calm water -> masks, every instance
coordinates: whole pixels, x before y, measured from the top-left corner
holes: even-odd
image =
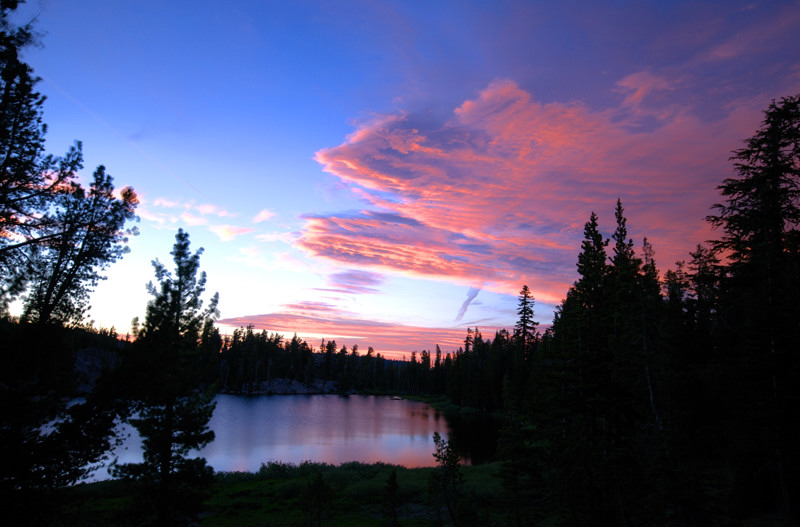
[[[435,432],[464,446],[461,450],[466,461],[480,463],[490,458],[494,447],[492,429],[483,423],[466,424],[446,419],[444,415],[423,403],[405,400],[392,400],[388,397],[323,395],[257,396],[250,397],[220,394],[215,399],[217,405],[209,425],[217,437],[200,453],[216,471],[257,471],[263,462],[276,461],[298,464],[304,461],[316,461],[337,464],[353,461],[369,463],[378,461],[410,467],[432,466],[434,447],[432,437]],[[134,430],[126,429],[132,436],[114,452],[120,463],[141,461],[141,442]],[[100,469],[95,477],[101,479],[107,476],[106,469]]]

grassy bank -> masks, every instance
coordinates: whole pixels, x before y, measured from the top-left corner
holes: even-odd
[[[440,497],[429,491],[429,478],[434,468],[411,469],[383,464],[348,463],[338,466],[315,463],[304,463],[298,466],[271,462],[256,473],[217,473],[213,491],[200,522],[201,526],[293,526],[318,525],[315,520],[322,518],[322,526],[381,526],[389,514],[385,500],[387,484],[392,470],[397,471],[397,516],[402,526],[421,526],[438,525],[440,517],[447,526],[447,512]],[[131,488],[123,481],[107,481],[76,486],[58,492],[59,516],[64,525],[133,525],[130,513],[133,504]],[[482,520],[475,525],[501,525],[504,512],[500,507],[501,484],[497,474],[499,466],[495,464],[462,467],[464,482],[461,491]]]

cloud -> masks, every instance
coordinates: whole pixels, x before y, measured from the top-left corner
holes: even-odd
[[[195,205],[190,203],[186,205],[187,207],[194,208],[201,213],[205,215],[212,215],[220,217],[230,217],[234,215],[229,212],[215,205],[211,204],[207,204]]]
[[[674,89],[671,85],[665,78],[654,75],[648,72],[638,72],[625,77],[616,83],[623,91],[627,93],[623,101],[623,106],[630,106],[637,107],[641,105],[649,94],[660,91],[670,90]]]
[[[283,232],[276,232],[256,234],[254,237],[258,240],[264,242],[282,242],[288,244],[290,244],[300,236],[297,233],[289,231],[285,231]]]
[[[375,286],[382,284],[384,280],[383,276],[374,272],[359,270],[348,270],[331,274],[328,279],[331,289],[317,289],[328,291],[351,294],[373,294],[381,292]]]
[[[139,207],[139,214],[142,218],[162,226],[181,224],[191,226],[204,226],[213,233],[222,241],[231,241],[240,236],[253,232],[253,228],[226,224],[214,224],[213,219],[218,218],[234,217],[235,215],[223,208],[212,204],[197,204],[192,201],[182,202],[157,197],[150,206]],[[286,242],[289,238],[285,234],[281,235],[276,234],[274,239],[281,239]],[[255,218],[262,218],[270,215],[269,211],[264,210]],[[262,240],[270,235],[262,234]]]
[[[341,145],[316,152],[315,160],[370,203],[368,209],[356,212],[305,216],[306,225],[295,244],[310,255],[383,272],[438,279],[472,287],[476,282],[493,291],[515,295],[521,284],[528,284],[541,302],[558,303],[575,277],[575,263],[585,222],[595,210],[607,235],[613,230],[613,206],[621,197],[632,235],[639,244],[645,234],[654,245],[659,263],[663,268],[686,256],[695,244],[711,236],[702,219],[717,199],[715,187],[731,170],[727,160],[732,150],[757,127],[762,104],[731,104],[724,119],[704,121],[673,103],[671,112],[652,112],[655,120],[645,129],[630,115],[629,104],[648,105],[651,94],[668,91],[669,84],[656,75],[644,72],[624,78],[618,85],[628,93],[617,109],[593,109],[580,101],[542,103],[512,81],[499,80],[453,110],[449,118],[438,122],[427,116],[402,111],[363,124]]]
[[[466,313],[467,309],[470,304],[477,296],[480,291],[480,288],[475,288],[471,287],[467,293],[467,297],[462,304],[455,319],[457,321],[461,321]]]
[[[295,333],[315,346],[317,339],[335,340],[338,346],[346,345],[349,349],[355,344],[359,346],[360,352],[364,353],[370,345],[378,353],[388,358],[397,359],[408,358],[413,351],[434,350],[437,343],[445,353],[457,350],[463,343],[466,329],[459,327],[436,328],[396,324],[358,318],[349,313],[341,311],[329,304],[322,302],[302,302],[283,306],[283,312],[221,319],[217,323],[228,328],[245,327],[252,324],[256,330],[280,333],[288,336]],[[485,335],[490,336],[488,331],[484,331]]]
[[[259,223],[270,219],[275,216],[275,213],[266,209],[264,209],[257,214],[253,219],[253,223]]]
[[[737,60],[748,61],[760,56],[774,57],[776,49],[781,49],[785,46],[796,46],[797,30],[800,18],[796,3],[789,3],[776,9],[759,9],[752,5],[742,11],[750,11],[747,16],[752,20],[749,24],[733,32],[729,31],[720,41],[715,43],[699,57],[701,61],[714,62]]]
[[[232,226],[230,225],[214,225],[209,227],[212,232],[218,236],[220,240],[224,242],[231,241],[237,237],[244,234],[250,233],[253,229],[249,228]]]
[[[183,206],[178,202],[174,201],[163,198],[158,198],[152,203],[156,207],[173,208]]]
[[[208,216],[223,217],[233,217],[231,213],[224,209],[212,204],[197,204],[192,201],[184,202],[161,198],[157,198],[151,202],[145,203],[139,210],[141,216],[145,219],[156,223],[160,225],[181,223],[192,226],[201,226],[210,224]]]
[[[209,221],[205,218],[196,216],[187,212],[180,215],[182,222],[190,226],[206,225]]]

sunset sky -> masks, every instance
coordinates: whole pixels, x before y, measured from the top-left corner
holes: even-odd
[[[594,210],[607,237],[613,232],[615,200],[621,198],[637,250],[647,235],[662,273],[714,234],[702,221],[717,200],[716,185],[733,174],[729,154],[755,131],[770,100],[800,93],[800,2],[361,1],[244,1],[30,0],[14,18],[19,22],[35,18],[43,46],[26,51],[25,57],[42,79],[48,152],[62,155],[76,139],[84,142],[86,182],[97,165],[104,164],[118,187],[131,185],[139,195],[140,235],[130,242],[131,253],[111,267],[93,297],[90,318],[125,335],[134,316],[144,316],[152,258],[167,263],[177,227],[188,230],[193,246],[206,248],[200,264],[208,274],[208,293],[219,292],[223,331],[243,325],[305,337],[316,349],[322,337],[395,357],[440,345],[445,353],[459,347],[469,327],[479,327],[486,338],[516,322],[516,293],[527,283],[536,297],[536,319],[546,325],[572,282],[584,224]]]

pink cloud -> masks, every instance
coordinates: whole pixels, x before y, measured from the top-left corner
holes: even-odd
[[[412,351],[433,350],[437,343],[445,353],[454,351],[461,346],[466,335],[466,329],[461,327],[437,328],[401,325],[360,319],[323,302],[304,302],[296,304],[286,305],[282,313],[276,313],[229,318],[217,321],[221,325],[229,328],[244,327],[252,324],[256,330],[264,330],[289,335],[296,333],[316,348],[320,339],[335,340],[338,347],[358,345],[361,353],[365,353],[370,345],[378,353],[388,358],[397,359],[409,358]],[[495,330],[483,330],[485,337],[493,337]]]
[[[353,214],[309,215],[297,246],[312,255],[363,268],[440,279],[469,286],[479,283],[489,290],[513,294],[526,282],[542,302],[558,303],[575,277],[575,263],[585,221],[592,210],[598,212],[605,233],[613,231],[613,206],[618,197],[622,198],[631,231],[638,244],[645,234],[654,246],[662,269],[685,257],[695,244],[712,236],[702,220],[717,199],[715,187],[732,172],[727,157],[758,125],[763,102],[732,105],[723,119],[704,121],[676,105],[668,112],[652,111],[655,120],[645,127],[625,110],[632,104],[647,107],[650,95],[670,88],[665,79],[646,73],[627,76],[619,84],[628,94],[617,109],[595,110],[580,102],[543,104],[511,81],[495,81],[473,99],[463,102],[446,121],[436,122],[403,112],[361,125],[342,145],[318,151],[316,160],[370,203],[372,208]]]
[[[660,91],[671,90],[673,89],[670,83],[665,79],[647,72],[638,72],[625,77],[616,83],[623,91],[627,93],[622,105],[637,107],[641,105],[649,94]]]

